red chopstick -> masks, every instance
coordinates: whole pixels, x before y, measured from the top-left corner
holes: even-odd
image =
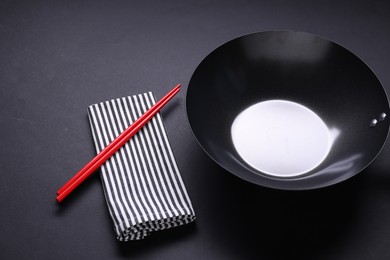
[[[133,136],[149,121],[151,120],[153,116],[177,94],[180,90],[181,84],[178,84],[160,100],[156,103],[146,112],[139,118],[117,137],[95,157],[86,165],[74,176],[62,187],[57,191],[57,202],[60,202],[64,199],[86,179],[93,173]]]

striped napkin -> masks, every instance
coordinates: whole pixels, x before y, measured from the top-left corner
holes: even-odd
[[[159,113],[134,136],[101,167],[101,179],[108,208],[113,221],[117,239],[121,241],[142,239],[153,231],[161,230],[185,224],[191,222],[195,219],[195,215],[171,148],[167,136],[161,115]],[[152,92],[120,98],[88,106],[88,114],[96,150],[98,153],[156,102]]]

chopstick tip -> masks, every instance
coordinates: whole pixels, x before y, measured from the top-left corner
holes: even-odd
[[[62,196],[58,195],[56,198],[57,203],[61,203],[63,199]]]

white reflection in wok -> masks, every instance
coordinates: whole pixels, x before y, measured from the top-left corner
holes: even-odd
[[[362,154],[358,153],[360,154],[355,154],[344,159],[340,160],[318,172],[317,174],[326,174],[329,176],[333,174],[338,174],[342,173],[344,174],[340,176],[343,178],[349,177],[356,173],[356,161],[362,157]]]
[[[280,177],[291,177],[300,175],[308,172],[320,165],[327,156],[334,142],[340,133],[338,129],[333,128],[329,129],[319,116],[311,110],[304,106],[294,102],[282,100],[269,100],[252,105],[240,113],[235,119],[231,128],[232,141],[236,150],[243,160],[255,169],[267,174]]]

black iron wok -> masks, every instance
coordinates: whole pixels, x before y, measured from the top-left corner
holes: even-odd
[[[271,31],[251,34],[230,41],[217,48],[202,61],[193,74],[187,91],[186,106],[189,123],[195,137],[202,148],[214,161],[231,173],[243,179],[256,184],[272,188],[293,190],[312,189],[327,186],[343,181],[360,172],[372,162],[385,144],[389,129],[389,103],[385,92],[379,80],[370,68],[354,54],[338,44],[312,34],[289,31]],[[239,155],[232,142],[231,126],[238,114],[250,105],[267,100],[286,100],[298,103],[311,109],[327,124],[338,129],[340,133],[325,159],[312,170],[292,177],[282,177],[263,172],[251,166]]]

